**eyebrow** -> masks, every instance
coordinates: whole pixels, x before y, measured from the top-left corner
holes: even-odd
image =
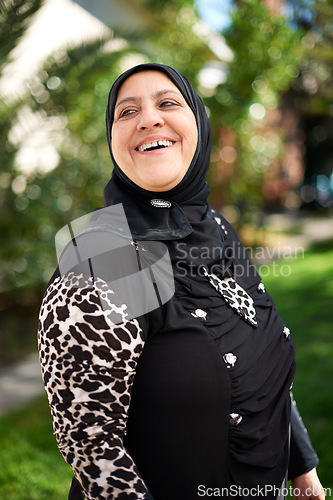
[[[156,92],[152,95],[153,98],[157,98],[165,94],[172,93],[176,94],[177,95],[181,95],[180,92],[170,89],[163,89],[165,90],[160,90]],[[127,102],[136,102],[140,101],[141,98],[140,97],[130,96],[121,100],[116,104],[115,109],[119,107],[121,105]]]

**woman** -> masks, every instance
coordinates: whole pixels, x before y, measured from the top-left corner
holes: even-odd
[[[76,473],[69,499],[120,499],[191,500],[205,496],[277,498],[286,477],[290,453],[289,475],[301,494],[307,488],[310,497],[324,498],[313,490],[321,487],[315,471],[317,459],[290,399],[290,389],[295,372],[294,347],[289,330],[277,313],[270,298],[230,224],[207,205],[209,189],[205,180],[210,158],[210,125],[202,102],[186,79],[171,68],[156,64],[145,64],[130,69],[118,78],[111,89],[107,111],[107,133],[114,170],[105,190],[105,206],[123,205],[137,253],[149,252],[148,242],[162,242],[167,246],[173,270],[175,292],[170,299],[134,318],[130,312],[132,299],[117,295],[102,272],[92,274],[75,265],[68,273],[56,272],[47,289],[40,313],[39,344],[43,376],[52,412],[55,433],[60,451]],[[289,448],[289,426],[292,412],[291,444]]]

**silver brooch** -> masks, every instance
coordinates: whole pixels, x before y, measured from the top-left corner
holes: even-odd
[[[150,199],[150,204],[156,208],[170,208],[172,204],[169,201],[161,199],[152,199],[151,201]]]

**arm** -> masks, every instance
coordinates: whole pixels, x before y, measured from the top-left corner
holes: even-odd
[[[39,346],[43,378],[51,409],[55,434],[60,452],[75,472],[75,476],[80,482],[84,499],[152,499],[131,458],[123,446],[128,411],[137,362],[144,345],[143,333],[137,320],[127,321],[123,304],[102,280],[93,281],[72,275],[56,279],[47,289],[40,313]],[[103,308],[100,298],[103,297]]]
[[[290,452],[289,479],[291,479],[291,486],[293,491],[293,495],[296,500],[303,497],[311,498],[314,500],[324,500],[325,496],[323,490],[323,488],[317,475],[316,468],[318,464],[318,458],[313,448],[307,431],[303,423],[295,402],[292,397],[291,416],[291,437]]]
[[[317,456],[312,446],[307,430],[304,425],[301,417],[298,411],[295,400],[291,397],[291,431],[290,454],[290,460],[288,472],[288,476],[291,480],[311,470],[317,466],[319,461]]]

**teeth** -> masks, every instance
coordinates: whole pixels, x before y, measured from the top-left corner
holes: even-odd
[[[154,147],[161,146],[168,147],[173,145],[173,142],[166,140],[160,140],[158,141],[154,141],[150,143],[146,143],[138,147],[138,151],[142,152]]]

